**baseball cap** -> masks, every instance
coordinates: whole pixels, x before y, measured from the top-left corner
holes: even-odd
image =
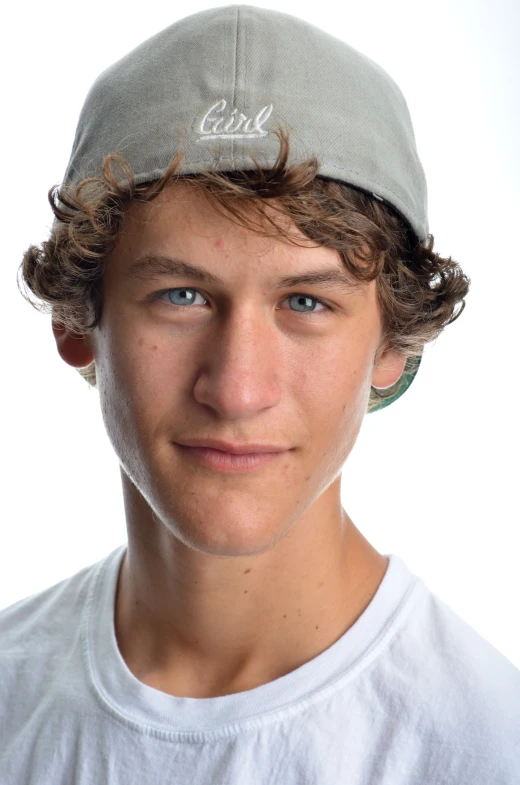
[[[84,178],[100,176],[102,159],[109,153],[121,152],[134,169],[136,185],[161,178],[182,141],[183,158],[177,174],[195,174],[210,169],[230,171],[254,169],[251,153],[265,167],[273,166],[279,153],[279,140],[273,129],[283,125],[290,133],[289,166],[315,155],[319,162],[318,174],[356,187],[396,210],[421,242],[428,234],[426,179],[418,154],[409,109],[400,88],[383,68],[350,45],[303,20],[281,12],[247,5],[231,5],[205,10],[181,19],[154,35],[102,72],[92,85],[81,111],[69,162],[62,185],[75,186]],[[384,408],[401,396],[414,380],[422,357],[409,357],[401,377],[392,387],[377,391],[381,400],[370,402],[368,412]]]

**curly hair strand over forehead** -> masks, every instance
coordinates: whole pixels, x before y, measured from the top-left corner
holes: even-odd
[[[442,330],[462,313],[471,281],[456,262],[433,251],[434,237],[430,234],[420,242],[406,220],[393,208],[358,188],[320,176],[318,160],[314,157],[295,165],[288,166],[289,136],[286,131],[278,129],[280,148],[274,167],[264,168],[251,154],[252,168],[246,171],[221,172],[212,170],[192,175],[177,175],[182,158],[181,147],[161,177],[153,182],[137,184],[131,166],[119,152],[104,157],[100,177],[83,179],[75,188],[53,186],[47,193],[55,219],[48,241],[28,247],[18,270],[25,286],[22,295],[38,310],[52,313],[53,320],[74,335],[85,335],[97,327],[102,315],[102,278],[105,264],[121,231],[126,210],[134,202],[149,202],[156,198],[171,181],[187,182],[201,190],[215,209],[237,223],[263,235],[278,237],[290,243],[301,244],[287,227],[288,216],[309,241],[338,250],[354,285],[375,280],[381,315],[382,334],[376,360],[384,349],[392,349],[406,357],[408,369],[422,353],[425,345],[438,337]],[[381,405],[381,400],[395,394],[395,385],[383,390],[371,389],[368,411]],[[92,387],[96,385],[95,363],[77,370]],[[276,220],[277,213],[286,220]],[[27,291],[38,299],[34,302]]]

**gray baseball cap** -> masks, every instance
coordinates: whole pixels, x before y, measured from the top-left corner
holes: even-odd
[[[420,241],[428,235],[426,179],[418,155],[410,114],[403,94],[391,77],[375,62],[346,43],[296,17],[268,9],[243,5],[232,5],[202,11],[177,22],[148,39],[101,73],[90,89],[82,108],[63,185],[75,186],[85,177],[99,176],[104,155],[120,151],[134,168],[136,185],[157,179],[163,174],[182,141],[183,159],[178,173],[191,175],[211,168],[222,172],[254,169],[250,152],[267,168],[275,164],[280,144],[273,130],[280,125],[289,131],[291,143],[289,165],[315,155],[320,163],[319,174],[358,187],[380,201],[390,204],[405,220]],[[403,394],[414,379],[422,357],[416,356],[409,359],[401,377],[369,411],[387,406]]]

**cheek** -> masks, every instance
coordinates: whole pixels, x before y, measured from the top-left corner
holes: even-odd
[[[119,395],[124,390],[128,405],[133,409],[135,417],[142,421],[158,417],[162,409],[172,405],[176,387],[181,383],[182,360],[172,348],[169,349],[156,340],[139,336],[132,345],[127,345],[124,350],[112,357],[111,363],[114,370],[114,395]]]
[[[98,386],[103,414],[107,431],[116,451],[120,455],[122,450],[128,451],[136,441],[142,443],[148,441],[158,429],[161,417],[175,410],[175,393],[183,363],[170,346],[159,342],[156,335],[148,335],[144,329],[135,330],[121,318],[105,332],[99,360]]]
[[[302,358],[293,353],[292,385],[298,397],[305,396],[310,404],[315,403],[339,414],[342,411],[346,411],[363,399],[370,387],[372,368],[370,349],[366,341],[335,341],[324,342],[314,350],[306,354],[303,363]]]
[[[335,462],[345,459],[355,441],[368,405],[372,371],[370,347],[361,341],[342,341],[325,345],[305,358],[305,362],[297,361],[291,371],[292,396],[301,413],[301,417],[308,430],[309,444],[315,443],[315,459],[320,460],[319,450],[327,452],[328,459]]]

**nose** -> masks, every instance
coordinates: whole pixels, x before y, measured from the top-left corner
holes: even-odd
[[[224,323],[219,324],[203,351],[194,389],[194,396],[198,403],[209,407],[225,419],[247,418],[279,404],[281,399],[281,377],[284,366],[279,334],[274,324],[269,323],[264,314],[243,308]]]

